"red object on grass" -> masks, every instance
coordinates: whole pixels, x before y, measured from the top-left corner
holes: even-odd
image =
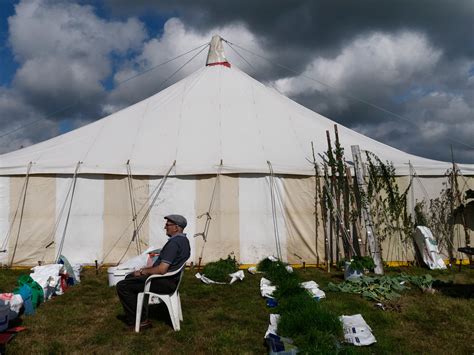
[[[0,345],[4,345],[8,343],[16,334],[17,333],[13,333],[3,332],[5,333],[0,333]]]
[[[17,327],[13,327],[6,330],[5,333],[18,333],[26,330],[27,328],[23,326],[15,326]]]
[[[68,287],[67,283],[69,276],[67,273],[63,273],[65,274],[60,274],[61,278],[60,282],[61,284],[61,288],[64,293],[66,291]]]

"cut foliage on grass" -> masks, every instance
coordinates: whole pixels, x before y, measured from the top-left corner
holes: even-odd
[[[138,333],[129,332],[117,317],[123,312],[114,288],[107,285],[107,269],[103,268],[96,274],[94,269],[85,269],[81,274],[81,284],[71,288],[63,295],[41,305],[33,316],[22,315],[18,325],[26,326],[27,331],[19,333],[7,346],[7,354],[84,354],[140,354],[152,352],[162,354],[262,354],[266,352],[263,335],[268,326],[269,313],[279,313],[278,309],[269,309],[262,300],[259,290],[261,275],[246,275],[245,282],[237,283],[231,287],[210,287],[195,278],[193,271],[185,270],[180,290],[184,321],[179,332],[173,331],[165,305],[150,306],[150,318],[154,327]],[[395,272],[417,276],[428,273],[446,284],[444,290],[433,294],[418,292],[415,287],[404,292],[402,297],[387,303],[397,309],[382,311],[371,302],[357,294],[330,291],[324,301],[311,301],[339,316],[361,313],[372,329],[377,342],[369,347],[358,348],[347,345],[342,348],[343,353],[371,354],[473,354],[472,331],[474,316],[472,309],[472,297],[467,297],[474,284],[474,269],[464,268],[460,271],[456,268],[441,271],[398,267]],[[334,336],[314,330],[294,337],[302,353],[318,353],[332,354],[338,351],[325,350],[339,347]],[[312,267],[293,271],[304,281],[315,280],[324,290],[329,282],[338,283],[344,278],[341,271],[326,272]],[[30,271],[0,269],[0,291],[11,292],[16,285],[19,276]],[[303,344],[313,344],[312,338],[320,340],[319,350],[310,347],[306,349]],[[388,274],[395,273],[389,268]]]
[[[328,291],[338,291],[348,293],[360,294],[364,297],[379,302],[383,302],[389,300],[394,300],[402,295],[399,293],[409,288],[408,283],[418,286],[421,290],[431,289],[433,281],[432,276],[428,274],[420,276],[409,275],[403,274],[392,276],[363,276],[359,278],[345,281],[339,284],[329,283],[327,287]]]
[[[309,295],[300,285],[302,281],[297,273],[289,273],[286,268],[286,264],[280,261],[272,262],[268,259],[264,259],[259,264],[258,269],[265,272],[265,275],[277,288],[274,295],[278,302],[278,306],[277,311],[280,315],[280,320],[278,324],[278,333],[282,336],[292,338],[301,352],[306,353],[337,353],[342,348],[339,341],[342,337],[342,326],[337,316]]]
[[[206,264],[203,270],[202,274],[208,278],[214,281],[219,282],[229,282],[229,275],[237,271],[238,271],[238,265],[235,259],[229,255],[226,259],[220,259],[219,261]]]

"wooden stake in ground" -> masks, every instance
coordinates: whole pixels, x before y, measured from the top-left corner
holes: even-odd
[[[342,242],[344,249],[344,256],[346,260],[352,259],[354,247],[353,246],[350,230],[349,217],[349,194],[345,174],[345,163],[343,155],[343,148],[340,144],[337,126],[335,123],[334,127],[335,133],[335,149],[337,172],[338,189],[337,189],[339,196],[336,196],[336,201],[337,209],[340,213],[339,216],[343,216],[342,221],[339,217],[339,224],[342,231]],[[342,196],[342,209],[340,200]],[[341,210],[343,211],[341,215]]]
[[[374,273],[378,274],[384,274],[382,261],[379,244],[375,234],[372,226],[372,222],[370,212],[370,202],[363,198],[361,202],[362,208],[362,215],[364,220],[367,236],[367,240],[369,247],[370,254],[374,261],[375,265]],[[366,194],[366,186],[364,178],[361,155],[359,146],[355,145],[356,146],[351,146],[355,167],[355,171],[356,179],[358,186],[360,192]]]
[[[457,210],[460,211],[459,213],[463,227],[465,236],[465,241],[466,247],[470,247],[470,237],[468,229],[465,218],[464,208],[464,204],[462,202],[461,194],[459,190],[457,179],[457,173],[458,169],[457,165],[454,160],[453,150],[451,144],[451,151],[453,170],[453,186],[452,184],[453,193],[456,198],[458,202],[458,206]],[[470,266],[473,262],[472,255],[468,255]],[[455,217],[452,213],[453,223],[453,229],[455,222]],[[454,200],[453,203],[454,205]],[[454,214],[454,209],[453,212]],[[461,262],[462,264],[462,259]]]
[[[317,266],[319,266],[320,260],[318,246],[318,229],[319,225],[318,216],[318,196],[320,188],[319,187],[319,177],[318,164],[317,164],[315,155],[314,146],[313,142],[311,142],[312,152],[313,158],[313,162],[315,173],[315,196],[314,200],[315,232],[315,240],[316,258],[316,262]]]
[[[330,222],[331,228],[330,232],[332,233],[334,228],[335,239],[334,241],[331,234],[331,255],[332,255],[335,243],[335,254],[336,264],[339,260],[339,255],[340,223],[338,223],[337,216],[335,221],[334,218],[334,210],[337,209],[337,215],[340,215],[339,202],[339,191],[336,179],[337,171],[335,159],[333,153],[329,130],[326,132],[328,148],[327,152],[328,162],[331,169],[330,184],[329,193],[328,195],[331,202],[330,207]],[[333,205],[331,196],[334,196],[337,205]]]
[[[332,257],[330,253],[331,248],[330,247],[331,243],[330,242],[330,234],[327,228],[331,226],[328,220],[329,216],[328,209],[326,203],[328,194],[327,191],[328,187],[325,182],[323,186],[323,190],[322,197],[320,200],[321,204],[323,224],[325,240],[325,258],[326,262],[327,272],[330,272],[330,264],[332,260]],[[327,166],[324,162],[323,168],[324,172],[324,177],[325,177],[324,181],[328,181],[327,180],[328,171]]]
[[[353,223],[354,225],[354,229],[356,232],[353,239],[353,243],[355,251],[361,256],[365,256],[366,246],[362,239],[362,228],[360,223],[358,210],[356,200],[356,193],[355,188],[352,182],[352,177],[350,168],[346,165],[346,173],[347,185],[349,193],[350,202],[351,208],[353,212],[357,214],[354,219]],[[353,198],[350,198],[351,194]]]

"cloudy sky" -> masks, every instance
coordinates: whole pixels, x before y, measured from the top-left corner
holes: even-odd
[[[194,50],[165,65],[158,65],[209,42],[212,34],[218,34],[236,45],[225,48],[229,61],[254,77],[302,104],[346,126],[380,141],[411,153],[440,160],[451,160],[450,145],[458,162],[474,163],[474,0],[366,0],[362,1],[340,0],[179,1],[133,0],[76,1],[46,0],[0,0],[0,152],[6,152],[44,140],[91,122],[151,95],[203,66],[207,51]],[[184,65],[174,76],[169,76]]]

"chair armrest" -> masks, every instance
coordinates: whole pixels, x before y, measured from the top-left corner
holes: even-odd
[[[153,274],[149,276],[146,280],[145,287],[150,283],[152,279],[156,278],[167,277],[172,276],[178,274],[184,269],[185,265],[185,262],[180,268],[174,271],[168,272],[164,274]]]

